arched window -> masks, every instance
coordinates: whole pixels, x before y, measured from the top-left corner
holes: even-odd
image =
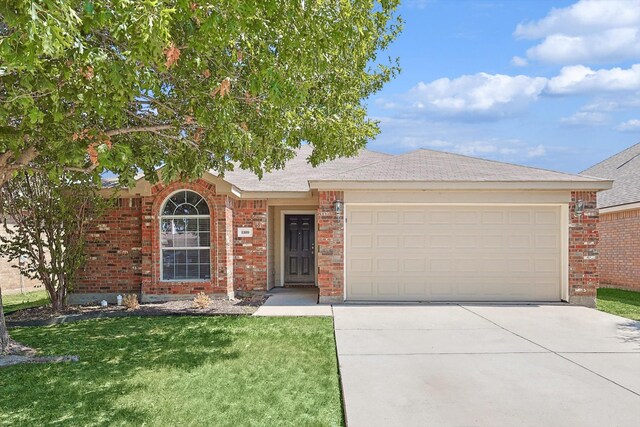
[[[177,281],[194,280],[207,280],[211,278],[210,255],[210,212],[207,204],[203,197],[192,191],[183,190],[172,194],[165,202],[161,210],[161,264],[162,280],[173,280]]]

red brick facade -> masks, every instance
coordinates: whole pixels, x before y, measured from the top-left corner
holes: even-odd
[[[596,202],[596,192],[573,192],[571,196],[571,202],[569,206],[569,284],[569,302],[591,306],[595,304],[596,291],[598,287],[598,232],[597,227],[599,217]],[[576,204],[582,200],[583,208],[582,214],[576,213]]]
[[[320,191],[317,219],[318,228],[316,241],[317,245],[317,254],[318,274],[317,281],[319,289],[320,300],[326,302],[342,302],[344,293],[344,213],[336,213],[335,201],[343,202],[343,192],[325,191]]]
[[[142,235],[141,198],[122,198],[115,200],[114,209],[110,210],[85,236],[88,249],[86,266],[78,273],[78,281],[73,292],[92,293],[110,293],[114,292],[131,293],[139,293],[142,276]]]
[[[600,237],[599,250],[600,255],[599,262],[600,287],[612,287],[640,291],[640,208],[621,211],[601,214],[598,228]]]
[[[247,293],[267,290],[267,202],[263,200],[240,200],[235,203],[234,216],[234,231],[233,236],[234,242],[235,290],[240,293]],[[238,227],[251,227],[253,231],[253,237],[238,237]]]
[[[189,183],[158,184],[151,189],[151,195],[117,199],[117,205],[87,234],[88,263],[80,274],[80,280],[74,292],[88,294],[140,293],[145,300],[172,297],[184,297],[201,292],[216,295],[232,295],[267,291],[268,200],[239,200],[229,195],[217,193],[215,185],[202,180]],[[210,213],[211,279],[204,281],[162,281],[160,266],[160,212],[166,199],[176,191],[185,189],[197,192],[208,202]],[[593,306],[598,285],[598,215],[595,192],[572,192],[569,208],[569,237],[568,293],[570,302]],[[316,246],[317,250],[317,283],[321,302],[342,302],[344,293],[344,212],[337,212],[336,202],[345,200],[343,192],[333,191],[318,191]],[[614,280],[623,285],[640,276],[637,270],[620,268],[620,262],[634,262],[638,267],[638,253],[613,253],[615,240],[638,238],[640,234],[640,213],[632,217],[618,219],[626,221],[623,226],[616,226],[611,215],[605,217],[602,227],[618,228],[619,237],[607,237],[602,246],[604,271],[616,271],[620,276],[604,273],[607,281]],[[239,237],[238,228],[250,227],[254,234],[249,237]],[[579,216],[576,212],[576,203],[582,200],[583,212]],[[622,270],[630,271],[630,276],[620,275]]]
[[[202,180],[190,183],[176,182],[168,185],[158,184],[151,188],[151,196],[119,198],[116,204],[87,235],[87,248],[88,262],[79,275],[78,283],[74,292],[78,294],[97,294],[136,293],[141,294],[143,300],[191,295],[201,292],[214,295],[230,295],[265,291],[267,282],[267,227],[267,204],[265,200],[235,200],[228,196],[217,194],[215,185]],[[191,190],[201,195],[208,204],[211,218],[210,233],[211,279],[195,281],[163,281],[161,275],[160,224],[160,212],[166,199],[179,190]],[[237,237],[237,227],[253,227],[253,237]]]

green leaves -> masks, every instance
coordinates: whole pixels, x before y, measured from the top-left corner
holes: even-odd
[[[107,0],[49,0],[38,2],[27,0],[0,1],[0,15],[4,20],[0,57],[3,70],[0,76],[0,122],[7,130],[0,133],[0,153],[34,147],[43,156],[64,166],[90,167],[91,157],[97,155],[98,170],[109,169],[128,179],[138,167],[151,176],[158,166],[165,165],[169,177],[194,177],[210,168],[222,172],[235,164],[259,173],[282,166],[293,150],[306,140],[315,148],[310,161],[316,163],[339,156],[352,155],[378,133],[377,125],[368,119],[363,101],[399,72],[396,60],[378,62],[377,55],[397,36],[401,23],[394,13],[399,1],[348,0],[341,1],[210,0],[206,1],[170,0],[123,1]],[[98,138],[109,134],[114,147],[103,150],[86,139],[72,137],[84,132]]]
[[[93,2],[89,1],[90,0],[85,0],[84,5],[84,10],[87,14],[91,15],[94,11],[94,7]]]

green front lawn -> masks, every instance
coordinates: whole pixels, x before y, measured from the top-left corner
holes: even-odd
[[[640,292],[601,288],[597,292],[597,308],[602,311],[635,320],[640,320]]]
[[[49,304],[49,298],[45,289],[40,291],[34,291],[23,294],[2,295],[4,311],[6,315],[15,311],[28,308],[37,307]]]
[[[37,348],[44,354],[59,355],[75,354],[81,357],[81,363],[14,366],[0,369],[0,425],[110,426],[115,425],[180,426],[338,426],[343,422],[332,318],[263,318],[262,317],[152,317],[93,320],[51,327],[13,329],[11,333],[16,340]]]

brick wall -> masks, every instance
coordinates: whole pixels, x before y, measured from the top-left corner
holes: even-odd
[[[226,295],[234,291],[228,289],[229,277],[232,273],[226,268],[220,268],[222,263],[225,267],[229,257],[226,233],[226,223],[230,220],[226,211],[228,202],[227,197],[216,194],[215,185],[202,180],[198,180],[194,182],[176,182],[166,185],[161,183],[152,187],[152,197],[143,197],[142,250],[143,257],[142,280],[142,288],[143,300],[148,300],[160,297],[173,296],[185,296],[203,292],[210,294]],[[211,279],[200,281],[168,281],[162,280],[161,271],[160,228],[160,213],[165,200],[178,190],[193,190],[202,196],[208,204],[211,216],[210,253],[212,269]]]
[[[227,295],[234,296],[235,282],[235,275],[233,255],[233,201],[229,198],[225,196],[219,196],[216,200],[214,211],[215,230],[211,235],[216,237],[214,260],[211,268],[216,270],[216,276],[218,287],[221,291],[226,291]]]
[[[139,293],[141,281],[142,244],[141,227],[141,198],[119,198],[114,201],[114,207],[89,229],[86,235],[86,248],[87,262],[78,274],[78,278],[74,293]]]
[[[159,184],[152,187],[150,196],[118,199],[113,209],[91,228],[87,236],[88,263],[79,273],[79,282],[75,294],[105,294],[140,293],[143,300],[162,299],[173,297],[186,297],[203,291],[208,294],[233,296],[235,291],[248,293],[266,291],[267,281],[267,200],[235,201],[226,195],[217,194],[215,186],[201,179],[191,183],[175,182],[167,185]],[[161,209],[166,199],[177,190],[192,190],[203,196],[209,207],[211,218],[211,279],[203,281],[163,281],[161,274],[160,221]],[[253,238],[237,238],[237,227],[253,227]],[[82,298],[74,298],[75,302],[82,302]]]
[[[237,200],[234,206],[234,228],[233,232],[234,246],[234,280],[235,290],[240,293],[262,292],[267,290],[267,200]],[[238,237],[238,227],[253,227],[253,237]]]
[[[342,302],[344,289],[344,215],[336,214],[334,205],[336,200],[344,200],[343,192],[331,191],[320,191],[318,211],[317,251],[318,275],[317,280],[321,302]]]
[[[632,209],[623,211],[601,214],[598,229],[600,238],[599,249],[599,270],[601,287],[612,287],[640,291],[640,209]]]
[[[569,208],[570,221],[569,236],[569,302],[583,305],[594,306],[598,281],[598,231],[597,227],[599,218],[596,202],[596,192],[572,192]],[[575,210],[577,202],[582,200],[584,206],[583,215],[577,215]]]

